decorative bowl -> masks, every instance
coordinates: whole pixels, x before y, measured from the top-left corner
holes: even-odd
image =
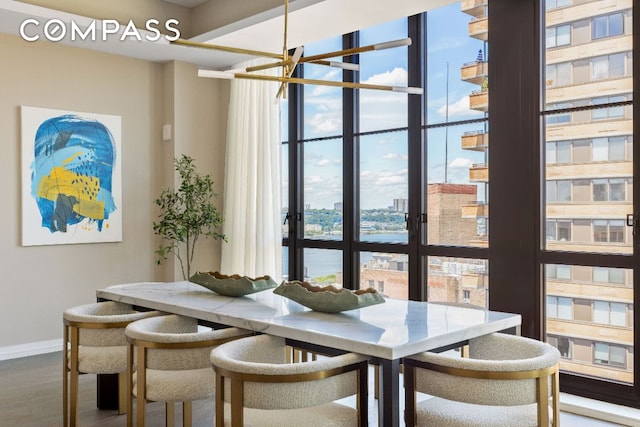
[[[236,297],[243,296],[268,289],[276,288],[277,284],[270,276],[266,275],[261,277],[253,278],[246,276],[242,276],[235,274],[231,275],[227,275],[216,272],[197,272],[190,277],[189,281],[198,284],[221,295]]]
[[[312,285],[307,282],[294,281],[286,282],[283,281],[274,291],[274,293],[290,299],[315,311],[330,313],[336,313],[360,308],[385,302],[384,298],[374,289],[371,288],[353,291],[350,290],[337,288],[331,285],[322,287]]]

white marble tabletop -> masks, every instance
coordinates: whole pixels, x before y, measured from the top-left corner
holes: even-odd
[[[186,282],[149,282],[118,285],[95,291],[97,297],[188,316],[204,320],[284,337],[314,344],[391,360],[461,342],[474,337],[519,326],[521,322],[521,315],[432,303],[386,299],[385,303],[335,314],[315,312],[295,302],[275,294],[270,290],[238,298],[221,296],[199,285]]]

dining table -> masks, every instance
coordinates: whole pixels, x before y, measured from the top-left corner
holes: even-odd
[[[500,331],[519,333],[521,315],[494,311],[463,305],[384,298],[383,303],[336,313],[314,311],[290,299],[276,294],[270,289],[239,297],[223,296],[195,283],[187,281],[170,282],[144,282],[113,285],[96,291],[97,300],[110,300],[130,304],[136,307],[161,311],[195,318],[206,324],[231,326],[282,337],[292,341],[339,351],[359,353],[370,357],[372,362],[378,365],[378,425],[394,427],[401,425],[400,418],[400,365],[404,357],[427,351],[441,351],[465,344],[469,339]]]

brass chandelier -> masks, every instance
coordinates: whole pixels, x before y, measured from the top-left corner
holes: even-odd
[[[328,60],[331,58],[344,57],[370,51],[375,51],[405,46],[409,46],[412,42],[411,38],[407,38],[364,46],[303,57],[303,46],[296,47],[291,55],[287,46],[288,30],[288,0],[284,1],[284,23],[283,46],[281,54],[270,52],[189,41],[182,39],[175,40],[171,43],[180,45],[269,58],[276,61],[267,64],[224,71],[198,69],[198,76],[203,77],[227,79],[246,79],[281,82],[280,89],[275,97],[286,96],[286,88],[289,83],[328,86],[347,88],[364,89],[398,92],[410,94],[422,94],[423,90],[419,87],[408,87],[361,83],[311,79],[292,77],[294,71],[297,65],[307,63],[357,71],[360,69],[358,64]],[[282,68],[280,75],[270,75],[254,74],[254,72],[278,67]]]

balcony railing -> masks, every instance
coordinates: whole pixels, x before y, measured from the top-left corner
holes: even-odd
[[[469,30],[469,36],[483,41],[488,41],[488,18],[483,15],[474,19],[470,22],[468,26]]]
[[[469,273],[465,273],[467,274],[462,274],[461,279],[461,283],[462,287],[467,288],[484,288],[488,287],[488,274]]]
[[[488,72],[488,61],[474,61],[476,62],[465,63],[461,69],[461,79],[466,82],[473,83],[478,85],[482,85],[483,81],[487,78]]]
[[[485,248],[489,247],[488,236],[484,235],[479,235],[469,241],[469,245],[473,247],[480,247]]]
[[[465,204],[461,206],[461,217],[466,219],[471,218],[475,218],[488,217],[489,213],[489,205],[481,201],[474,201]]]
[[[489,98],[488,94],[488,90],[481,90],[472,92],[469,96],[469,108],[473,110],[481,111],[485,112],[488,111]]]
[[[486,14],[487,10],[487,6],[488,0],[461,0],[461,12],[474,16],[481,16]]]
[[[473,164],[469,170],[469,180],[473,182],[488,182],[488,168],[487,164]]]
[[[466,132],[462,135],[461,140],[461,147],[466,150],[481,151],[485,151],[488,146],[489,137],[489,133],[484,131],[474,131],[470,132]]]

